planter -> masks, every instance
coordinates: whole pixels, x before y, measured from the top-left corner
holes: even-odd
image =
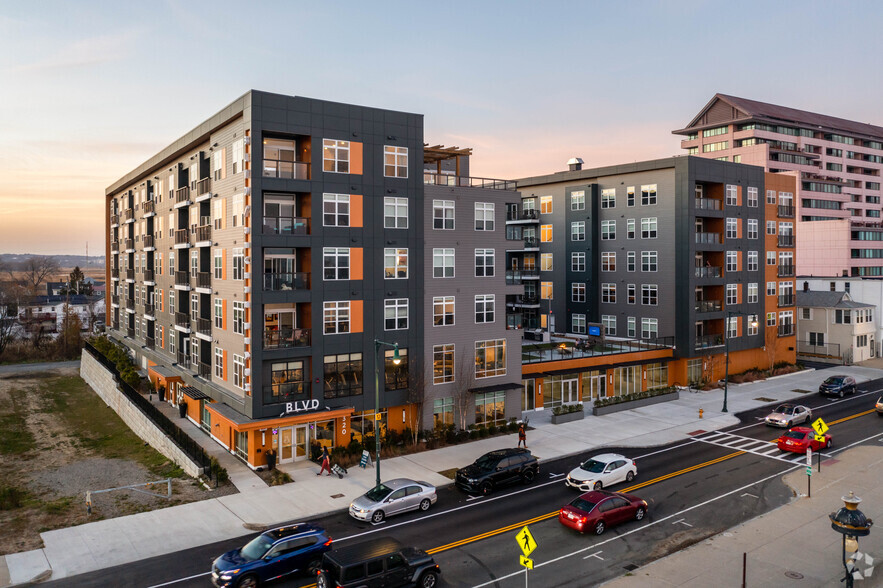
[[[165,389],[161,387],[157,390],[158,398],[159,402],[163,402],[165,398]]]
[[[600,407],[593,407],[592,411],[594,416],[599,416],[613,413],[675,400],[679,399],[679,391],[673,392],[637,400],[628,401]]]
[[[182,402],[178,405],[179,413],[179,417],[181,418],[185,418],[187,414],[187,404],[186,402]]]
[[[584,419],[585,415],[584,411],[579,411],[573,412],[557,415],[553,414],[551,417],[551,422],[556,425],[573,421],[580,420]]]

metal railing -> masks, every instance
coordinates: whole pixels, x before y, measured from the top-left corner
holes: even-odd
[[[196,234],[196,241],[201,242],[210,241],[212,237],[212,225],[203,225],[197,227]]]
[[[112,294],[111,297],[112,304],[119,305],[119,295],[115,294]]]
[[[534,269],[529,270],[506,270],[506,283],[510,285],[516,285],[521,283],[525,279],[539,279],[539,271]]]
[[[310,219],[298,217],[269,217],[265,216],[263,219],[263,234],[269,234],[292,235],[310,235]]]
[[[141,203],[142,214],[147,215],[145,214],[155,213],[155,204],[152,200],[148,200]]]
[[[794,247],[795,239],[794,235],[778,235],[777,242],[779,247]]]
[[[720,312],[722,309],[722,300],[703,300],[701,301],[696,301],[694,308],[696,312],[702,313],[715,312]]]
[[[119,276],[119,269],[117,268],[111,268],[111,274],[112,278],[118,278]]]
[[[705,266],[701,267],[695,267],[695,277],[700,278],[720,278],[722,275],[722,268],[718,266]]]
[[[303,328],[284,328],[276,330],[265,330],[263,334],[263,345],[265,349],[279,349],[297,347],[305,347],[311,345],[311,330]]]
[[[146,337],[146,346],[152,350],[155,346],[155,338],[153,337]]]
[[[131,208],[127,208],[124,212],[124,217],[125,221],[134,220],[134,210]]]
[[[196,187],[196,192],[198,196],[210,193],[211,187],[211,178],[207,177],[198,181]]]
[[[135,273],[133,268],[127,268],[126,271],[126,279],[129,280],[134,280],[135,276]]]
[[[190,355],[179,350],[176,354],[176,363],[180,366],[188,368],[191,366],[191,360]]]
[[[524,328],[523,321],[523,313],[506,313],[506,330],[520,330]]]
[[[175,192],[175,200],[176,204],[185,202],[189,201],[190,194],[190,190],[188,186],[184,186],[186,187],[178,188]]]
[[[293,273],[267,273],[263,274],[263,280],[264,290],[269,290],[273,291],[280,290],[305,290],[310,288],[310,274],[305,272],[295,272]]]
[[[841,359],[840,343],[824,343],[818,344],[807,341],[797,341],[797,355],[825,358],[832,358]]]
[[[136,337],[135,336],[135,331],[134,327],[127,327],[126,330],[127,337],[132,338]]]
[[[266,404],[271,404],[287,402],[292,402],[298,400],[310,400],[309,389],[304,382],[284,382],[263,387],[263,402]]]
[[[509,190],[516,190],[517,185],[515,181],[507,180],[439,174],[434,172],[424,172],[424,184],[447,186],[467,187],[488,189]]]
[[[190,317],[188,313],[184,312],[175,312],[175,325],[186,328],[190,329]]]
[[[702,335],[696,336],[695,345],[695,349],[703,349],[713,347],[723,346],[724,344],[723,336],[720,334],[713,334],[711,335]]]
[[[190,286],[190,277],[188,271],[175,271],[175,285],[182,286]]]
[[[111,225],[118,225],[119,223],[119,215],[117,214],[112,214],[110,219]]]
[[[182,244],[190,244],[189,235],[189,229],[176,229],[175,232],[175,245]]]
[[[721,210],[721,204],[720,200],[708,198],[695,198],[695,208],[698,210],[713,210],[717,211]]]
[[[795,274],[794,264],[780,264],[777,268],[777,277],[793,277]]]
[[[263,159],[263,177],[286,179],[299,179],[310,180],[310,163],[299,161],[288,161],[268,159]]]
[[[144,314],[146,315],[153,316],[155,313],[155,305],[153,304],[149,304],[149,303],[144,305]]]
[[[506,220],[509,221],[532,220],[539,220],[539,212],[535,209],[528,209],[526,210],[522,210],[508,211]]]
[[[794,335],[794,324],[787,323],[778,325],[778,336],[780,337]]]
[[[146,248],[154,248],[154,236],[152,235],[144,235],[143,238],[143,247]]]
[[[792,294],[787,294],[783,295],[778,295],[778,306],[781,307],[794,306],[795,302],[795,296]]]
[[[196,286],[199,288],[211,288],[212,284],[212,276],[211,272],[198,272]]]
[[[777,209],[777,213],[779,217],[788,218],[793,218],[795,215],[795,207],[786,205],[778,205]]]
[[[155,274],[154,270],[150,269],[146,270],[144,270],[143,275],[144,281],[147,282],[151,282],[155,281]]]
[[[609,339],[593,344],[589,344],[584,340],[579,340],[586,345],[565,345],[566,351],[562,353],[559,342],[554,343],[522,344],[522,364],[540,363],[570,359],[613,355],[660,349],[673,348],[674,344],[674,337],[660,337],[655,339],[640,340],[634,339],[613,340]],[[530,331],[525,331],[526,336]]]
[[[118,252],[119,250],[119,246],[120,244],[118,240],[115,240],[111,242],[111,251],[114,252]]]
[[[201,317],[197,319],[197,332],[201,334],[210,336],[212,332],[212,323],[211,319]]]
[[[721,244],[721,233],[701,232],[697,232],[695,235],[695,242],[699,244]]]
[[[206,379],[210,379],[212,372],[211,365],[204,363],[200,361],[198,364],[198,375]]]
[[[132,238],[126,238],[125,241],[125,249],[128,250],[133,250],[134,248],[134,239]]]
[[[134,310],[135,306],[134,299],[130,297],[127,297],[125,301],[125,308],[129,310]]]
[[[536,295],[519,295],[512,297],[511,301],[509,301],[506,303],[517,305],[534,305],[539,304],[539,297]]]

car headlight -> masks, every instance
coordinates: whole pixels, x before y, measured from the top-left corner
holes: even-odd
[[[235,574],[239,572],[239,568],[235,570],[230,570],[223,573],[218,577],[223,580],[231,580]]]
[[[476,483],[477,481],[477,479],[473,478],[467,478],[467,482],[470,483]]]

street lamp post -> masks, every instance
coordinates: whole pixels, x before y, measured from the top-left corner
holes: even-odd
[[[379,429],[380,403],[380,372],[381,370],[379,361],[381,346],[394,347],[393,363],[398,366],[401,361],[398,343],[388,343],[375,338],[374,340],[375,348],[375,400],[374,423],[374,431],[376,447],[376,455],[375,459],[376,473],[376,486],[379,486],[381,482],[380,471],[380,433]]]
[[[855,562],[851,559],[847,560],[847,551],[851,554],[855,554],[858,550],[858,537],[869,535],[873,521],[865,516],[857,507],[861,501],[851,490],[848,495],[842,497],[845,506],[833,513],[829,514],[832,529],[842,534],[842,558],[846,577],[840,581],[845,581],[847,588],[853,588],[853,581],[855,570]]]
[[[752,315],[741,311],[727,310],[727,318],[724,335],[725,343],[725,368],[724,395],[722,412],[727,413],[728,411],[727,403],[728,397],[728,381],[729,359],[729,330],[730,318],[733,316],[754,316]],[[757,320],[751,321],[751,326],[756,328],[758,323]]]

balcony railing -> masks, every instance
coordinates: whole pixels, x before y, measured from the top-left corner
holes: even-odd
[[[155,204],[152,200],[148,200],[141,203],[142,214],[147,215],[145,214],[155,213]]]
[[[264,282],[264,290],[269,290],[273,291],[280,290],[305,290],[310,288],[310,274],[305,272],[295,272],[293,273],[265,273],[263,278]]]
[[[115,330],[119,330],[119,321],[112,321],[111,328]]]
[[[795,241],[794,235],[778,235],[777,243],[778,241],[778,247],[794,247]]]
[[[131,208],[127,208],[124,212],[124,217],[125,221],[134,220],[134,210]]]
[[[111,268],[111,274],[112,278],[119,278],[119,269],[117,268]]]
[[[793,218],[795,215],[795,207],[786,205],[778,205],[777,210],[779,217],[789,218]]]
[[[154,316],[155,312],[155,305],[153,304],[147,304],[143,305],[145,306],[144,314],[150,316]]]
[[[719,334],[713,334],[711,335],[701,335],[696,337],[695,349],[703,349],[713,347],[724,346],[723,336]]]
[[[700,278],[720,278],[722,274],[722,268],[718,266],[705,266],[701,267],[695,267],[695,277]]]
[[[722,300],[702,300],[700,301],[696,301],[695,306],[695,311],[699,313],[718,312],[722,310]]]
[[[721,237],[720,233],[700,232],[695,233],[695,242],[699,244],[721,244]]]
[[[292,217],[265,217],[263,219],[263,234],[269,234],[292,235],[310,235],[310,226],[308,218]]]
[[[127,268],[126,271],[126,279],[129,280],[134,280],[135,276],[135,273],[133,268]]]
[[[154,270],[148,269],[149,270],[144,270],[143,275],[144,281],[147,282],[154,282],[155,280],[155,274]]]
[[[175,191],[175,200],[176,204],[185,202],[189,201],[190,194],[190,190],[188,186],[180,188]]]
[[[177,353],[177,364],[183,367],[189,368],[191,364],[190,355],[183,352],[179,351]]]
[[[125,305],[126,309],[130,310],[134,310],[135,306],[134,299],[130,297],[128,297],[127,299],[126,297]]]
[[[306,162],[265,159],[263,161],[263,177],[287,179],[299,179],[310,180],[310,164]]]
[[[197,226],[196,237],[196,241],[201,242],[210,241],[212,233],[212,226],[210,225]]]
[[[526,248],[539,248],[539,240],[536,236],[523,237],[523,246]]]
[[[155,247],[154,242],[154,236],[152,235],[144,235],[143,238],[143,245],[145,249],[148,248],[153,248]]]
[[[198,375],[203,378],[207,379],[211,379],[212,372],[211,365],[203,362],[198,362]]]
[[[126,329],[126,333],[129,338],[134,338],[135,336],[135,331],[134,327],[127,327]]]
[[[115,240],[111,242],[111,251],[114,252],[118,252],[119,250],[119,246],[120,244],[118,240]]]
[[[175,285],[182,286],[190,286],[190,277],[188,271],[175,271]]]
[[[788,323],[778,325],[778,336],[781,337],[794,335],[794,324]]]
[[[211,189],[211,178],[207,177],[198,181],[196,187],[196,191],[198,196],[209,193]]]
[[[305,400],[309,399],[309,388],[305,382],[301,381],[297,382],[282,382],[263,387],[263,402],[266,404],[272,404],[288,402],[292,402],[298,400]]]
[[[212,274],[209,272],[197,272],[197,288],[211,288],[212,282]]]
[[[111,296],[112,304],[119,305],[119,295],[115,294],[112,294]]]
[[[511,303],[515,305],[534,305],[539,304],[539,297],[536,295],[528,294],[513,297]]]
[[[695,206],[697,210],[713,210],[717,211],[721,210],[721,204],[720,200],[707,198],[695,198]]]
[[[212,323],[211,319],[205,318],[197,318],[197,332],[201,334],[210,336],[212,332]]]
[[[777,268],[777,277],[792,277],[795,275],[794,264],[780,264]]]
[[[470,187],[487,189],[516,190],[516,181],[496,179],[439,174],[434,172],[424,172],[424,184],[429,184],[446,186]]]
[[[506,283],[510,285],[522,283],[524,279],[539,279],[539,271],[534,269],[527,269],[525,270],[506,270]]]
[[[528,210],[523,210],[507,211],[507,221],[535,220],[539,220],[539,212],[535,209],[526,209]]]
[[[523,321],[523,313],[506,313],[506,330],[520,330],[524,328]]]
[[[134,248],[134,239],[130,238],[126,238],[125,241],[125,249],[128,250],[133,250]]]
[[[190,328],[190,317],[188,313],[184,312],[175,312],[175,324],[181,327]]]
[[[302,328],[285,328],[276,330],[265,330],[263,336],[263,345],[265,349],[277,349],[297,347],[305,347],[311,345],[311,330]]]
[[[118,225],[119,223],[119,215],[117,214],[113,214],[111,215],[111,219],[110,221],[111,225]]]
[[[778,295],[778,306],[783,307],[794,306],[795,296],[792,294],[787,294],[783,295]]]
[[[189,229],[179,229],[175,231],[175,245],[182,244],[190,244],[189,237]]]
[[[146,337],[146,346],[150,349],[154,349],[155,345],[155,338],[153,337]]]

